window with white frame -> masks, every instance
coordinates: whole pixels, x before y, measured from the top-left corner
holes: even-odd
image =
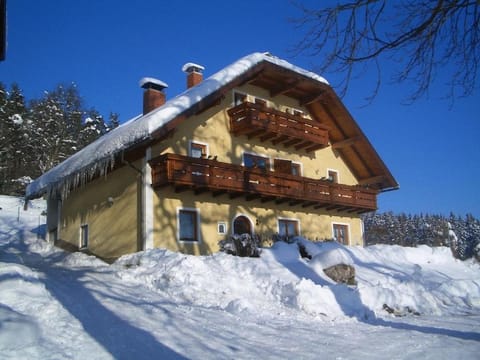
[[[196,158],[205,158],[207,155],[207,144],[202,143],[193,141],[191,141],[190,144],[190,156]]]
[[[278,219],[278,223],[279,233],[280,236],[284,236],[289,238],[300,235],[299,234],[299,221],[295,219]]]
[[[242,93],[238,92],[234,92],[233,99],[234,97],[234,106],[239,105],[246,101],[247,101],[247,94]]]
[[[245,167],[250,168],[257,168],[265,170],[270,170],[270,159],[267,157],[255,154],[248,153],[244,153],[243,156],[243,163]]]
[[[348,224],[342,224],[334,223],[332,224],[333,230],[333,234],[334,240],[335,240],[340,243],[345,245],[349,245],[349,228]]]
[[[274,168],[275,172],[276,172],[284,174],[290,174],[298,176],[302,175],[301,174],[301,164],[299,163],[288,160],[276,158],[274,160]]]
[[[227,226],[226,222],[218,222],[217,225],[217,233],[221,235],[223,235],[227,233]]]
[[[292,162],[291,166],[292,174],[292,175],[301,176],[301,165],[300,163]]]
[[[177,214],[178,236],[179,241],[199,242],[199,215],[197,209],[179,209]]]
[[[80,249],[84,249],[88,248],[89,240],[89,229],[88,224],[82,224],[80,228]]]
[[[334,183],[338,183],[339,182],[338,177],[339,179],[338,172],[338,171],[330,169],[328,171],[328,180]]]

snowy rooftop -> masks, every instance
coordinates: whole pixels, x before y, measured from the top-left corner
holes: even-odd
[[[84,148],[38,178],[27,187],[26,198],[34,198],[53,191],[66,192],[70,186],[83,182],[97,174],[103,174],[109,166],[112,166],[115,155],[135,144],[139,143],[150,138],[151,134],[206,97],[243,74],[250,69],[263,61],[269,62],[312,79],[312,80],[328,84],[326,80],[318,75],[296,66],[286,61],[273,56],[268,53],[253,53],[238,60],[200,83],[168,101],[162,106],[145,115],[138,116],[128,121]]]

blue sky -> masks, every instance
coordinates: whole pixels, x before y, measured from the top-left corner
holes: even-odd
[[[111,0],[44,1],[12,0],[7,2],[8,26],[6,60],[0,64],[0,81],[9,86],[14,82],[18,83],[28,99],[39,98],[45,90],[54,89],[57,84],[75,82],[87,105],[96,108],[105,116],[111,111],[119,113],[122,122],[142,112],[142,92],[138,85],[139,78],[146,76],[156,77],[169,84],[166,97],[172,97],[185,90],[185,76],[181,71],[182,65],[189,61],[206,66],[205,77],[209,76],[242,56],[258,51],[266,51],[307,69],[311,69],[314,59],[303,57],[293,57],[290,50],[303,34],[288,19],[300,15],[289,0],[196,1],[166,1],[142,0],[134,3]],[[452,107],[450,101],[441,99],[445,92],[442,87],[447,78],[440,73],[428,99],[422,99],[411,105],[402,105],[402,101],[409,95],[409,85],[390,84],[386,78],[379,94],[372,104],[365,106],[365,98],[374,81],[367,73],[354,81],[343,101],[400,184],[400,190],[381,194],[379,198],[380,211],[447,214],[451,211],[463,215],[469,212],[480,218],[480,100],[478,86],[471,98],[456,99]],[[334,85],[337,79],[336,74],[321,74]],[[392,70],[392,64],[382,63],[386,73]]]

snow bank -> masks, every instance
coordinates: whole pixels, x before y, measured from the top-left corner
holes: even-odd
[[[127,358],[147,359],[156,358],[289,358],[295,356],[308,359],[318,358],[317,346],[327,358],[417,358],[419,353],[431,359],[446,357],[478,358],[478,320],[480,312],[480,267],[478,263],[455,260],[446,248],[404,248],[396,246],[346,247],[336,243],[313,243],[303,239],[297,239],[313,257],[309,260],[300,257],[297,244],[276,243],[271,249],[264,249],[260,258],[240,258],[220,253],[209,256],[193,256],[157,249],[124,256],[111,266],[83,253],[66,253],[38,238],[45,201],[34,201],[25,213],[21,199],[0,196],[0,353],[2,359],[71,359],[91,357],[98,359]],[[357,274],[358,287],[335,284],[320,269],[337,261],[352,262]],[[384,303],[397,314],[406,317],[395,317],[383,310]],[[378,343],[389,345],[378,348]]]
[[[169,294],[173,298],[180,298],[184,302],[196,303],[209,308],[217,308],[236,313],[246,311],[263,314],[275,309],[275,315],[288,314],[292,311],[300,312],[307,316],[326,317],[330,320],[374,318],[374,314],[384,314],[384,304],[399,311],[408,308],[424,314],[446,314],[454,312],[467,313],[480,308],[480,294],[479,265],[474,263],[464,263],[454,259],[447,248],[432,249],[427,247],[413,248],[403,248],[395,246],[376,246],[368,248],[346,247],[333,242],[317,244],[302,240],[306,247],[315,254],[311,261],[300,258],[296,244],[277,243],[270,249],[264,249],[260,259],[239,258],[220,253],[205,257],[185,255],[158,249],[126,256],[117,261],[118,275],[122,279],[141,282],[153,290]],[[336,284],[323,273],[323,269],[340,263],[352,265],[356,268],[358,287],[352,287]]]

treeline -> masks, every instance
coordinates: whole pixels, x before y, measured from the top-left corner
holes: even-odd
[[[480,221],[473,216],[469,214],[462,218],[453,214],[448,217],[440,215],[428,215],[394,214],[390,212],[384,213],[372,213],[364,215],[365,235],[365,241],[366,245],[380,244],[394,244],[404,246],[415,246],[419,245],[438,246],[450,246],[455,257],[464,260],[475,256],[478,260],[480,256]]]
[[[26,101],[21,89],[17,84],[12,84],[9,90],[4,84],[0,83],[0,194],[15,195],[22,195],[27,183],[45,172],[107,132],[118,126],[118,115],[111,112],[107,121],[95,108],[87,108],[84,103],[75,84],[65,85],[59,85],[52,91],[45,91],[42,98]]]

